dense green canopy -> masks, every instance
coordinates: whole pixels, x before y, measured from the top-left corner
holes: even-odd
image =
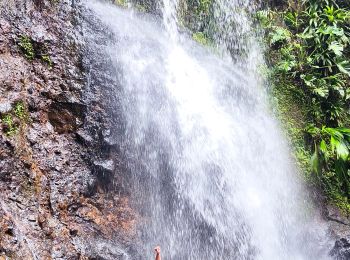
[[[277,100],[280,116],[287,126],[295,147],[297,157],[305,172],[314,172],[308,176],[311,181],[322,187],[328,197],[345,211],[350,212],[350,159],[349,155],[350,145],[349,113],[350,97],[349,81],[350,77],[350,2],[345,0],[307,0],[303,1],[291,0],[276,4],[257,13],[257,19],[264,28],[267,41],[267,52],[266,56],[270,66],[269,75],[274,87],[272,91]],[[308,168],[309,158],[311,164]]]

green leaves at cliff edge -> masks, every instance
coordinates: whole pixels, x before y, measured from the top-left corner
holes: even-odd
[[[349,157],[350,149],[350,60],[350,1],[338,0],[313,0],[295,1],[291,0],[275,9],[261,10],[257,15],[257,19],[265,31],[266,45],[268,49],[266,56],[268,62],[271,66],[270,80],[273,85],[274,93],[289,91],[288,99],[280,100],[289,112],[283,115],[297,120],[295,125],[306,131],[298,136],[297,147],[302,143],[305,150],[310,154],[310,168],[313,173],[317,183],[331,199],[342,201],[342,207],[350,210],[350,161]],[[299,104],[298,109],[306,112],[301,116],[296,114],[293,104]]]

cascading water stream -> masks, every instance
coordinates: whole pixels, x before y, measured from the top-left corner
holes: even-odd
[[[290,159],[288,149],[277,123],[269,113],[260,81],[255,75],[258,57],[254,40],[242,41],[247,57],[234,62],[228,54],[220,57],[195,42],[187,36],[178,32],[176,16],[177,2],[170,0],[163,0],[163,22],[144,14],[140,14],[97,1],[88,1],[87,5],[113,35],[111,42],[106,43],[105,54],[111,62],[122,91],[121,104],[125,125],[121,150],[127,160],[133,182],[133,200],[142,217],[138,231],[139,242],[137,246],[141,259],[151,259],[153,246],[160,243],[166,259],[327,259],[324,229],[321,221],[317,221],[311,205],[305,199],[306,195],[297,180],[296,172]],[[243,22],[247,17],[233,18],[227,14],[235,7],[249,5],[249,0],[244,2],[219,0],[214,23],[219,26],[226,22]],[[229,27],[217,31],[217,43],[223,48],[233,47],[229,40],[236,35]],[[234,28],[242,31],[248,23]]]

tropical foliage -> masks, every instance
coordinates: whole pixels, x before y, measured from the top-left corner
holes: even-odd
[[[329,198],[339,204],[346,210],[350,210],[350,159],[349,155],[350,145],[349,113],[350,101],[350,90],[349,86],[350,78],[350,1],[324,0],[306,0],[302,1],[290,0],[268,9],[258,12],[257,17],[260,23],[264,27],[268,46],[267,59],[271,67],[270,78],[273,83],[273,93],[285,93],[288,88],[288,95],[278,95],[284,99],[288,96],[288,103],[283,105],[299,104],[302,123],[298,127],[303,126],[303,130],[297,139],[302,140],[304,149],[312,154],[310,161],[310,168],[314,175],[313,180],[324,189]],[[289,111],[289,116],[293,118],[293,113]],[[279,103],[285,101],[280,98]],[[288,113],[283,115],[288,117]]]

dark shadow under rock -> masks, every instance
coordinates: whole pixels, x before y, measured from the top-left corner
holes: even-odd
[[[85,105],[78,103],[61,103],[57,102],[52,104],[49,111],[48,115],[50,122],[58,133],[68,133],[72,132],[76,130],[83,124],[85,116],[86,109]]]

